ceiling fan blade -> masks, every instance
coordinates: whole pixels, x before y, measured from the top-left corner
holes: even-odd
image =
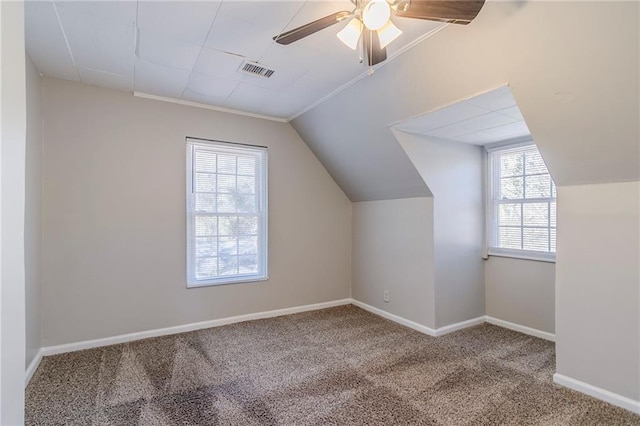
[[[341,11],[317,20],[280,34],[273,37],[273,40],[280,44],[287,45],[308,36],[337,23],[352,15],[352,12],[346,11]]]
[[[372,31],[366,28],[365,28],[362,34],[364,45],[368,59],[368,65],[371,66],[375,65],[386,60],[387,58],[386,48],[380,48],[380,44],[379,37],[377,31]]]
[[[398,17],[401,17],[439,21],[465,25],[470,23],[478,14],[484,4],[484,0],[411,0],[406,11],[399,9],[395,12]]]

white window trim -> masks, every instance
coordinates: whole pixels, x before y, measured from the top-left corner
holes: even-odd
[[[493,165],[491,159],[491,153],[504,150],[537,146],[533,140],[528,138],[506,143],[498,143],[485,146],[485,161],[486,167],[484,175],[485,183],[485,204],[486,208],[485,239],[485,247],[486,257],[502,257],[545,262],[556,263],[556,252],[541,252],[526,250],[511,249],[492,247],[495,236],[495,230],[497,227],[493,196],[494,190],[494,174]],[[535,199],[530,200],[535,202]]]
[[[499,248],[488,248],[488,255],[495,257],[502,257],[519,259],[555,263],[556,261],[556,254],[554,253],[540,252],[524,250],[520,250]]]
[[[186,203],[187,223],[186,248],[187,256],[186,285],[188,289],[222,285],[269,281],[268,254],[268,154],[267,147],[254,145],[186,137],[186,144]],[[262,151],[263,161],[263,175],[259,185],[263,194],[261,198],[260,208],[263,213],[263,232],[257,236],[263,236],[263,240],[257,244],[263,247],[260,262],[263,270],[256,274],[238,275],[226,278],[220,278],[209,280],[195,280],[195,265],[193,247],[190,243],[191,239],[195,237],[193,228],[195,212],[193,210],[194,203],[193,190],[194,179],[193,160],[193,148],[198,145],[208,147],[215,147],[219,151],[227,151],[232,154],[238,153],[238,148],[249,148]],[[240,212],[234,215],[242,215]]]

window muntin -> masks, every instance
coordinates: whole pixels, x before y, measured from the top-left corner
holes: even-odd
[[[555,185],[535,144],[523,146],[492,150],[489,155],[491,222],[489,237],[489,254],[505,255],[528,256],[551,260],[555,258],[556,242],[556,190]]]
[[[267,148],[228,143],[187,139],[187,286],[191,287],[263,280],[267,278]]]

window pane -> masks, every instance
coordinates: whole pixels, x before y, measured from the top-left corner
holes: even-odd
[[[238,274],[238,260],[237,256],[224,256],[219,258],[219,276],[227,276],[234,275]]]
[[[214,278],[217,276],[217,258],[213,257],[206,258],[201,258],[196,260],[196,279],[201,280],[205,279]]]
[[[538,150],[536,149],[534,150],[530,150],[525,153],[525,174],[533,174],[548,173],[546,166]]]
[[[217,208],[219,213],[236,213],[235,200],[235,196],[232,194],[217,194]]]
[[[233,256],[237,255],[237,247],[238,241],[236,237],[220,237],[218,245],[218,252],[219,256]]]
[[[239,237],[239,254],[243,255],[250,254],[257,254],[257,237]]]
[[[195,224],[196,236],[213,236],[217,235],[217,217],[199,216],[195,216]]]
[[[237,211],[241,213],[253,213],[257,211],[256,206],[256,200],[254,195],[236,195],[236,203]]]
[[[236,155],[218,154],[217,173],[230,174],[236,174]]]
[[[188,286],[237,282],[249,279],[266,277],[267,270],[266,253],[267,228],[266,219],[267,212],[263,210],[266,205],[266,150],[262,148],[235,145],[216,142],[207,143],[188,139],[189,148],[187,154],[191,160],[188,166],[187,216],[191,232],[188,236]]]
[[[236,192],[236,179],[235,175],[218,175],[218,182],[217,191],[220,193],[232,193]]]
[[[521,249],[521,228],[516,228],[500,227],[498,233],[498,248],[504,248]]]
[[[233,236],[238,234],[238,218],[235,216],[221,216],[219,219],[219,235],[224,236]]]
[[[197,257],[207,257],[216,256],[217,252],[217,238],[205,237],[196,237],[196,245],[195,252]]]
[[[521,203],[515,203],[513,204],[499,204],[498,217],[498,225],[501,226],[509,225],[512,226],[521,226]]]
[[[525,190],[526,198],[549,198],[551,195],[551,180],[550,175],[546,174],[547,175],[541,175],[527,176]]]
[[[548,210],[548,203],[526,203],[523,205],[524,225],[527,226],[548,226],[549,219]]]
[[[238,164],[237,162],[238,169],[237,173],[240,175],[247,175],[251,176],[255,175],[255,157],[238,157]]]
[[[523,178],[505,178],[501,179],[500,184],[500,199],[523,199]]]
[[[524,175],[523,153],[505,153],[500,155],[500,176],[505,177],[519,175]]]
[[[537,147],[531,145],[522,147],[507,147],[502,150],[494,151],[491,155],[489,174],[494,191],[492,195],[495,221],[495,228],[490,231],[495,237],[496,248],[539,251],[555,251],[556,202],[555,204],[556,188]]]
[[[556,252],[556,231],[555,229],[551,229],[550,232],[551,250],[552,252]]]
[[[250,176],[238,176],[237,181],[237,192],[243,194],[255,194],[255,178]]]
[[[214,213],[216,210],[216,195],[208,193],[196,193],[195,196],[195,210],[198,212]]]
[[[195,168],[197,171],[215,173],[216,171],[216,161],[217,155],[209,151],[196,149],[195,152]]]
[[[244,235],[252,235],[258,233],[258,217],[239,217],[239,234]]]
[[[543,251],[547,252],[549,245],[549,236],[548,229],[532,228],[525,228],[523,231],[523,235],[524,239],[523,244],[523,249],[526,250],[539,251]]]
[[[195,180],[196,181],[195,188],[195,192],[216,192],[216,174],[200,173],[196,173]]]
[[[256,255],[250,255],[248,256],[238,256],[238,262],[239,272],[240,274],[257,273],[258,269],[258,263]]]

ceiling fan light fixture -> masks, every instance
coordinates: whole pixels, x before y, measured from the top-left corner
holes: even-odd
[[[337,37],[346,45],[350,48],[354,50],[357,48],[358,41],[363,29],[363,25],[361,21],[357,18],[353,18],[341,31],[337,33]]]
[[[395,26],[391,20],[388,20],[385,26],[377,30],[378,35],[380,43],[380,48],[384,48],[400,36],[402,32],[399,28]]]
[[[364,8],[362,14],[364,25],[371,30],[377,30],[383,28],[390,18],[391,14],[391,9],[387,1],[388,0],[371,0]]]
[[[391,17],[406,18],[444,22],[465,25],[470,23],[478,15],[486,0],[350,0],[355,8],[334,13],[279,34],[272,38],[277,44],[284,45],[290,44],[348,19],[350,20],[337,35],[339,40],[350,48],[355,50],[361,47],[359,58],[361,64],[366,54],[368,66],[372,67],[388,59],[386,47],[403,33],[391,21]]]

